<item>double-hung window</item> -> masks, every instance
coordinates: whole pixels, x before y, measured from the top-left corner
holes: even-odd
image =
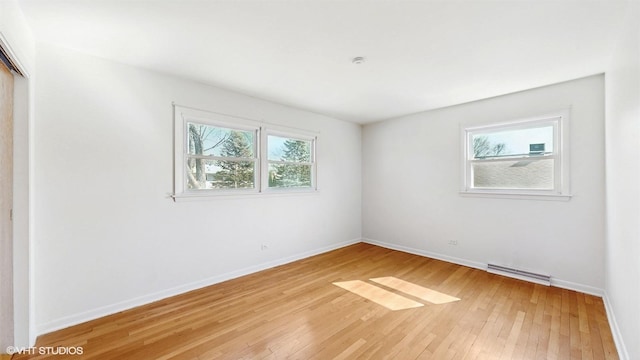
[[[267,184],[269,189],[295,188],[300,189],[310,189],[315,187],[315,137],[309,136],[296,135],[274,132],[267,132],[267,150],[266,173],[268,176]]]
[[[565,198],[569,196],[568,115],[568,110],[556,113],[522,120],[476,126],[464,127],[462,133],[464,147],[463,175],[462,194],[501,195],[538,196]]]
[[[316,191],[316,144],[317,136],[312,132],[273,126],[256,121],[176,106],[174,112],[174,198],[228,194],[259,194],[273,190],[286,191]]]
[[[227,127],[194,121],[186,121],[186,145],[185,163],[186,187],[190,190],[235,189],[255,189],[257,184],[256,178],[257,170],[257,129],[251,129],[235,127]]]

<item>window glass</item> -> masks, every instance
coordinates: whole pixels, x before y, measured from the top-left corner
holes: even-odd
[[[255,141],[254,142],[255,131],[250,131],[240,130],[195,123],[187,123],[188,135],[188,154],[200,155],[217,156],[248,157],[252,157],[255,151],[254,147]]]
[[[255,163],[252,161],[220,160],[216,160],[196,158],[189,158],[187,162],[187,170],[188,188],[192,190],[211,189],[250,189],[255,187]]]
[[[473,184],[475,188],[485,188],[498,189],[502,188],[519,189],[544,189],[549,190],[553,189],[554,183],[554,159],[548,159],[534,160],[526,159],[519,160],[492,162],[480,162],[472,164],[473,180]]]
[[[269,187],[276,188],[299,187],[312,187],[312,182],[311,178],[312,170],[311,165],[283,164],[269,164]]]
[[[536,154],[552,153],[554,148],[553,144],[554,130],[552,125],[548,125],[541,127],[524,128],[511,130],[500,130],[492,132],[483,132],[473,133],[472,138],[472,149],[474,158],[516,156]]]
[[[300,139],[284,137],[272,135],[267,135],[267,141],[268,163],[268,188],[296,188],[313,187],[314,168],[313,163],[313,140],[307,139]]]
[[[268,161],[275,161],[300,162],[311,162],[311,140],[303,140],[283,137],[272,135],[268,135]]]

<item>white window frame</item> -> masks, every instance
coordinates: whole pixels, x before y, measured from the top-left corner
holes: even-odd
[[[548,200],[570,200],[570,166],[569,133],[570,109],[565,109],[559,111],[517,120],[479,125],[461,126],[462,161],[462,177],[460,194],[465,195],[487,197]],[[484,133],[492,133],[500,131],[534,128],[553,125],[553,153],[535,156],[536,159],[544,158],[554,160],[554,183],[552,189],[500,188],[481,188],[473,186],[473,164],[479,162],[513,161],[515,159],[529,159],[533,158],[526,155],[508,156],[497,158],[475,159],[473,152],[473,136]]]
[[[264,194],[312,193],[318,192],[317,171],[317,152],[318,132],[279,126],[244,118],[181,106],[174,104],[174,192],[170,196],[175,201],[183,199],[204,199],[209,197],[255,195]],[[187,158],[194,156],[188,154],[187,126],[189,122],[194,123],[243,131],[254,131],[254,188],[248,189],[189,189],[187,184],[186,171]],[[268,172],[267,135],[272,135],[296,139],[311,141],[312,145],[311,151],[312,167],[312,187],[273,188],[268,187]],[[219,157],[211,156],[203,156],[204,158],[219,159]]]
[[[262,152],[264,160],[262,162],[262,176],[263,192],[300,192],[317,191],[317,160],[316,162],[317,142],[318,136],[314,133],[301,130],[295,130],[280,128],[272,126],[263,130]],[[273,187],[269,187],[268,177],[269,175],[268,170],[269,164],[274,162],[268,160],[268,135],[298,140],[309,141],[311,142],[311,162],[286,162],[292,164],[311,165],[311,187],[283,187],[279,188]]]
[[[176,106],[174,116],[175,135],[174,140],[174,195],[193,196],[220,194],[243,194],[256,193],[260,191],[260,127],[258,123],[245,119],[193,109]],[[203,125],[236,130],[254,132],[253,156],[254,166],[254,187],[250,189],[189,189],[187,184],[186,169],[187,159],[195,156],[188,154],[188,134],[187,123],[195,123]],[[216,160],[220,159],[220,157],[203,155],[194,157]]]

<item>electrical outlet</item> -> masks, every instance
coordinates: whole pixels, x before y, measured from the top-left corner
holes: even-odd
[[[268,246],[266,244],[262,244],[261,247],[261,251],[265,251],[268,250]]]

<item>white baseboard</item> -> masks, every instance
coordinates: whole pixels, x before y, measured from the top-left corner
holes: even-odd
[[[58,319],[45,323],[36,325],[37,336],[65,328],[112,314],[139,306],[144,305],[170,297],[250,274],[327,252],[351,245],[361,242],[361,239],[358,238],[312,250],[237,270],[172,288],[124,301],[76,314]]]
[[[413,248],[384,242],[376,240],[364,238],[363,237],[362,242],[390,249],[435,259],[444,261],[477,269],[486,270],[487,264],[454,257]]]
[[[455,257],[399,245],[393,244],[371,239],[363,238],[363,242],[378,246],[413,254],[427,257],[465,266],[487,271],[487,264],[470,260]],[[603,290],[592,286],[581,284],[559,279],[553,278],[551,280],[551,286],[572,290],[600,297],[604,294]],[[532,282],[529,279],[522,277],[517,279],[519,279]],[[514,276],[506,275],[505,276],[513,277]]]
[[[606,291],[603,293],[603,298],[605,309],[611,330],[612,334],[620,360],[630,360],[630,358],[622,337],[613,309]]]
[[[572,282],[555,278],[551,278],[551,286],[562,288],[579,292],[599,297],[603,297],[605,291],[602,289],[587,285]]]

